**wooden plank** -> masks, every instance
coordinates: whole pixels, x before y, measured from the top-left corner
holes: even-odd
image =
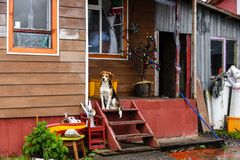
[[[68,51],[61,51],[60,54],[60,60],[64,62],[64,61],[67,62],[80,62],[84,63],[83,62],[85,63],[85,59],[86,53],[84,52]]]
[[[81,41],[65,40],[60,40],[60,50],[63,51],[84,51],[85,49],[85,41]]]
[[[104,70],[112,72],[115,76],[132,76],[130,75],[138,76],[136,69],[130,66],[120,67],[113,66],[110,68],[111,67],[107,67],[103,66],[106,64],[101,64],[103,65],[98,65],[102,67],[90,67],[89,73],[91,74],[89,75],[99,75],[100,72]],[[154,70],[150,69],[148,71],[147,69],[145,76],[146,74],[146,78],[150,77],[151,76],[155,77],[154,76]]]
[[[72,1],[66,0],[62,0],[58,3],[60,3],[60,7],[61,6],[76,7],[85,8],[85,0],[70,0]]]
[[[83,63],[67,63],[49,62],[1,62],[0,65],[0,73],[84,73],[85,71],[85,64]],[[32,67],[29,67],[30,66]]]
[[[4,109],[17,108],[26,108],[45,107],[64,106],[74,106],[78,105],[82,102],[84,101],[84,95],[73,95],[69,96],[43,96],[25,97],[4,97],[0,98],[0,108]]]
[[[198,110],[203,119],[204,119],[208,126],[210,126],[209,118],[206,105],[205,101],[202,87],[200,82],[199,79],[197,79],[196,98]],[[209,131],[210,131],[202,121],[201,122],[202,128],[204,132]]]
[[[5,3],[0,3],[0,14],[7,13],[7,4]]]
[[[0,14],[0,26],[5,26],[7,22],[7,18],[6,14]]]
[[[6,0],[0,0],[1,3],[6,3],[8,1]]]
[[[0,26],[0,37],[6,37],[7,33],[7,31],[6,26]]]
[[[187,42],[186,57],[186,62],[187,60],[186,65],[186,89],[185,87],[186,92],[185,94],[187,98],[191,98],[191,35],[187,35],[186,40],[187,38]]]
[[[0,49],[6,49],[6,38],[0,38]]]
[[[60,9],[59,16],[61,17],[76,18],[80,18],[84,19],[85,17],[85,9],[81,8],[74,8],[70,7],[72,8],[66,7],[60,7]]]
[[[15,85],[1,86],[0,84],[0,97],[22,96],[46,96],[55,95],[53,96],[60,95],[76,95],[85,94],[85,91],[84,84],[74,84],[70,85]]]
[[[67,113],[70,115],[78,115],[83,112],[82,111],[81,107],[79,105],[75,106],[61,106],[51,107],[29,108],[25,109],[27,108],[8,109],[0,109],[0,118],[12,118],[29,117],[34,117],[38,115],[39,116],[43,116],[47,117],[48,116],[61,116],[65,114],[63,113]]]
[[[80,34],[79,30],[75,30],[65,29],[60,29],[60,39],[73,40],[80,40]]]
[[[26,62],[30,61],[39,62],[83,62],[81,63],[85,62],[85,52],[73,51],[60,51],[60,57],[58,56],[43,56],[19,55],[8,55],[6,54],[6,50],[1,50],[0,48],[0,61],[22,61]]]
[[[109,125],[113,126],[120,125],[131,125],[142,124],[146,123],[142,120],[131,120],[129,121],[109,121]]]
[[[80,30],[79,32],[80,36],[80,40],[86,40],[86,31],[84,30]]]
[[[85,27],[85,19],[69,18],[64,18],[60,17],[59,20],[59,24],[61,25],[59,25],[61,29],[83,29],[84,31]]]
[[[1,74],[0,79],[0,84],[3,85],[29,84],[68,84],[72,84],[85,83],[85,75],[83,74]]]
[[[145,133],[136,133],[134,134],[128,134],[120,135],[116,135],[116,139],[120,141],[123,140],[129,140],[143,138],[149,137],[153,137],[153,135]]]

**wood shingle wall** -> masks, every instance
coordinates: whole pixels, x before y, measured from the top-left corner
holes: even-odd
[[[85,5],[84,0],[59,0],[59,48],[60,56],[14,55],[7,55],[6,52],[7,42],[6,38],[7,16],[7,0],[0,0],[0,118],[18,117],[47,116],[51,116],[62,115],[66,112],[73,115],[77,115],[81,112],[80,103],[84,101],[85,95],[85,25]]]

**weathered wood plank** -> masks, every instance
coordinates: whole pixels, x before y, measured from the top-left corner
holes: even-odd
[[[84,30],[80,30],[79,32],[80,36],[80,40],[86,40],[86,31]]]
[[[6,49],[6,38],[0,38],[0,49]]]
[[[80,40],[80,34],[79,30],[75,30],[65,29],[60,29],[60,39],[71,40]]]
[[[45,63],[41,62],[1,62],[0,65],[0,73],[84,73],[85,69],[85,64],[83,63],[65,63],[43,62]]]
[[[5,3],[1,3],[0,1],[0,14],[5,13],[7,13],[7,4]]]
[[[0,84],[2,85],[6,85],[23,84],[62,84],[85,83],[85,75],[83,74],[1,74],[0,79]]]
[[[45,107],[64,106],[74,106],[78,105],[82,102],[84,101],[84,95],[76,95],[72,96],[52,96],[26,97],[14,97],[0,98],[0,108],[4,109],[17,108],[26,108]]]
[[[7,30],[6,26],[0,26],[0,37],[6,37],[7,35]]]
[[[3,61],[23,61],[28,62],[26,61],[41,62],[47,61],[54,62],[85,62],[85,52],[67,51],[60,51],[60,57],[58,56],[39,56],[21,55],[8,55],[6,54],[6,50],[0,50],[0,62]]]
[[[84,62],[85,64],[85,59],[86,53],[84,52],[68,51],[61,51],[60,53],[60,57],[61,61],[77,62]]]
[[[60,28],[63,29],[85,29],[85,21],[84,19],[70,18],[64,18],[60,17],[59,20]]]
[[[60,50],[63,51],[84,51],[85,49],[85,41],[81,41],[65,40],[60,40]]]
[[[130,66],[126,67],[128,66],[122,67],[102,67],[104,64],[102,65],[98,65],[101,66],[101,67],[91,67],[89,73],[90,71],[90,75],[99,75],[100,72],[104,70],[112,72],[115,76],[128,76],[126,75],[133,76],[138,76],[138,74],[135,68],[134,68]],[[154,70],[150,69],[148,70],[147,71],[145,75],[148,76],[145,78],[148,78],[150,76],[154,76]]]
[[[196,98],[198,110],[200,114],[203,118],[204,119],[208,126],[211,126],[209,120],[209,118],[207,109],[203,93],[203,90],[199,79],[197,79],[197,85],[196,85],[197,87]],[[210,131],[206,125],[201,121],[202,128],[204,132],[209,131]]]
[[[1,86],[0,84],[0,97],[22,96],[46,96],[55,95],[53,96],[60,95],[76,95],[85,94],[84,89],[84,84],[75,84],[71,85],[17,85]]]
[[[83,18],[84,20],[85,16],[85,9],[79,8],[74,8],[64,7],[60,7],[60,9],[59,16],[62,17],[77,18]]]
[[[7,17],[6,14],[0,14],[0,26],[5,26],[7,21]]]
[[[76,7],[85,8],[85,0],[70,0],[72,1],[66,0],[60,0],[60,6]]]
[[[70,115],[78,115],[83,112],[82,111],[81,107],[78,105],[76,106],[64,106],[48,107],[30,108],[9,109],[0,109],[0,118],[7,118],[28,117],[45,116],[61,116],[65,114],[63,113],[67,113]]]

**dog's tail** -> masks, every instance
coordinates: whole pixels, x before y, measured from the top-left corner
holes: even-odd
[[[118,107],[119,118],[123,117],[122,116],[122,111],[121,107]]]

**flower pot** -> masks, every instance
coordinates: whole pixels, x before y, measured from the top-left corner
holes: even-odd
[[[135,96],[140,97],[150,97],[151,95],[151,86],[152,82],[148,81],[142,81],[135,84]]]

